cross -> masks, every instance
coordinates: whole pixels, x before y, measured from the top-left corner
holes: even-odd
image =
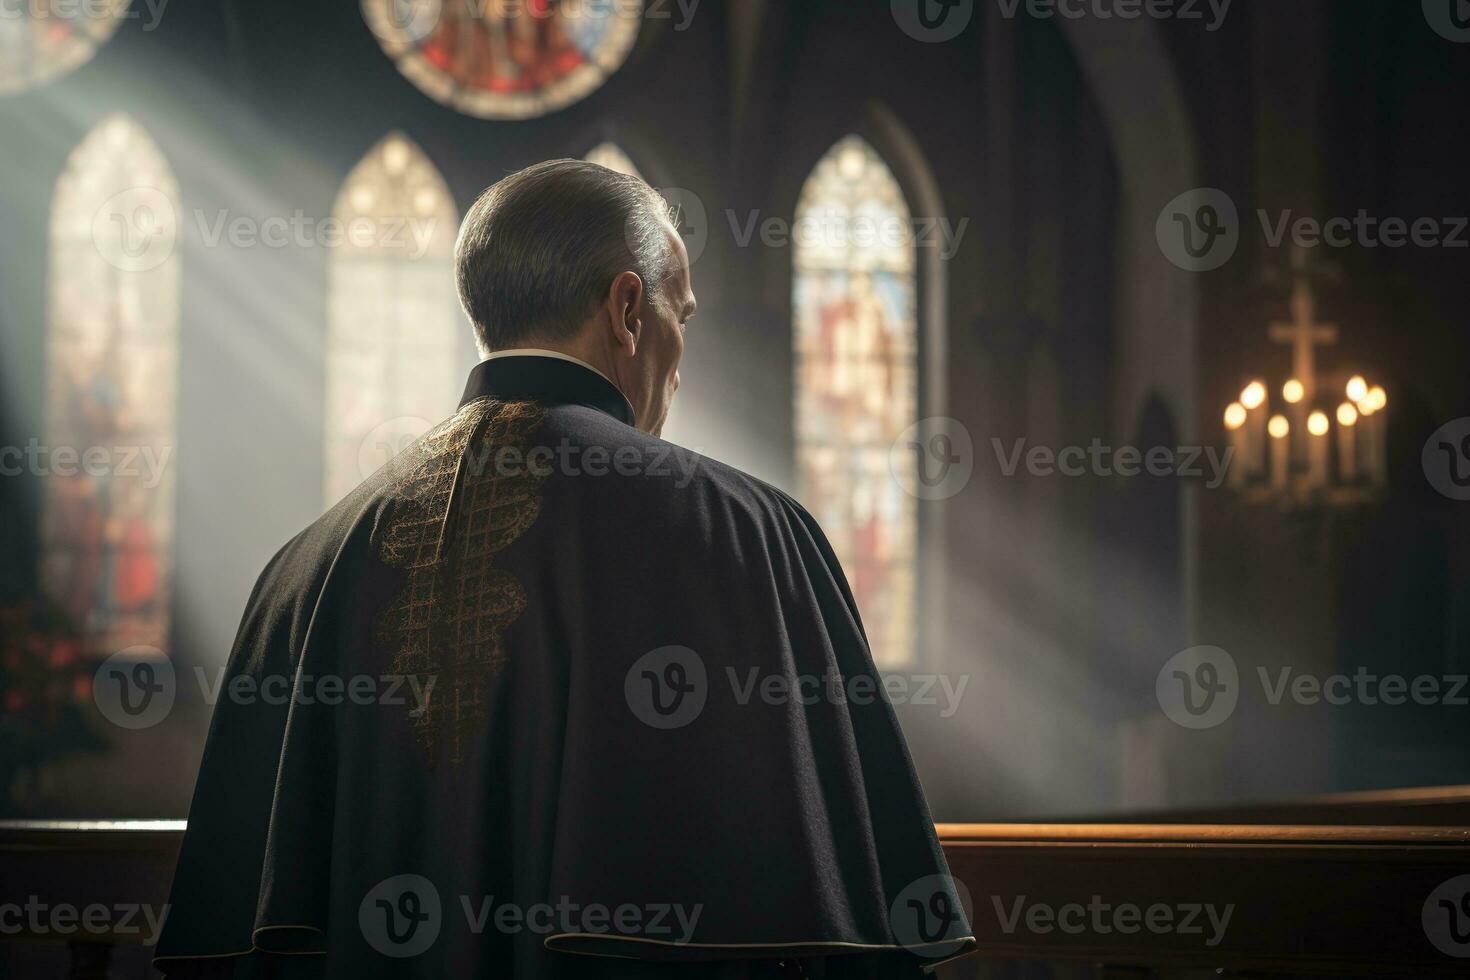
[[[1310,281],[1304,270],[1304,258],[1299,251],[1293,258],[1293,289],[1290,305],[1292,322],[1271,324],[1269,328],[1269,337],[1273,342],[1293,345],[1293,375],[1305,387],[1305,403],[1310,404],[1315,395],[1315,344],[1335,344],[1340,336],[1337,325],[1315,322],[1315,303]]]

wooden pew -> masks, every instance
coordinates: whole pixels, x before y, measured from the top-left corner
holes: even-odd
[[[1106,976],[1156,975],[1197,969],[1275,975],[1470,975],[1470,956],[1455,958],[1434,947],[1424,927],[1424,908],[1435,889],[1456,876],[1470,874],[1470,825],[1442,826],[1427,823],[1295,825],[1243,821],[1231,823],[940,824],[938,829],[952,870],[969,891],[979,952],[940,971],[949,980],[987,976],[995,964],[1007,961],[1094,964]],[[184,825],[179,821],[123,822],[0,821],[0,905],[37,899],[49,908],[164,904]],[[144,942],[148,928],[135,931],[106,930],[60,936],[48,931],[1,936],[2,941],[67,942],[72,949],[72,977],[105,977],[110,946]]]

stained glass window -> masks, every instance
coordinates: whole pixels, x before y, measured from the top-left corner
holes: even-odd
[[[411,441],[452,412],[469,366],[467,330],[455,293],[452,257],[458,222],[457,210],[443,178],[421,149],[400,133],[385,136],[352,170],[338,196],[334,212],[344,234],[330,256],[326,369],[326,501],[332,505]]]
[[[89,61],[100,47],[112,37],[125,17],[131,0],[90,0],[86,3],[56,3],[43,0],[30,0],[0,10],[0,96],[43,84],[74,70]]]
[[[610,142],[604,142],[590,150],[584,158],[587,162],[593,163],[617,172],[638,178],[645,179],[628,155],[617,144]]]
[[[892,669],[911,664],[915,655],[917,502],[890,473],[890,447],[917,418],[917,328],[915,260],[910,212],[893,174],[871,147],[855,135],[840,140],[817,165],[801,190],[793,232],[798,493],[827,533],[849,579],[879,667]]]
[[[176,249],[179,209],[177,183],[158,147],[136,123],[121,114],[102,121],[72,153],[57,184],[52,206],[45,440],[41,567],[42,590],[68,615],[92,654],[106,654],[141,644],[166,650],[174,531],[175,453],[180,272]]]
[[[398,69],[427,95],[462,112],[485,118],[520,119],[540,116],[576,103],[598,89],[626,60],[636,40],[643,13],[642,0],[607,2],[570,0],[361,0],[364,19]]]

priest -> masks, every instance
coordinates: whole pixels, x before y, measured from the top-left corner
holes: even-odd
[[[579,161],[534,165],[491,186],[466,216],[455,252],[458,292],[486,359],[471,373],[460,409],[287,544],[266,567],[248,603],[210,730],[156,963],[169,977],[913,977],[972,946],[968,922],[838,561],[813,518],[781,490],[661,439],[695,302],[686,252],[660,196],[642,181]],[[241,696],[279,685],[290,697]]]

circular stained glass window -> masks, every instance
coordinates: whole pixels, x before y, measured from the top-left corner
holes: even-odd
[[[109,40],[129,13],[130,0],[91,0],[85,3],[20,3],[7,10],[0,6],[0,95],[15,93],[49,82],[87,63],[100,47]]]
[[[643,14],[643,0],[361,0],[364,19],[401,72],[431,98],[471,115],[494,119],[524,119],[540,116],[571,105],[596,91],[625,62],[634,45]]]

